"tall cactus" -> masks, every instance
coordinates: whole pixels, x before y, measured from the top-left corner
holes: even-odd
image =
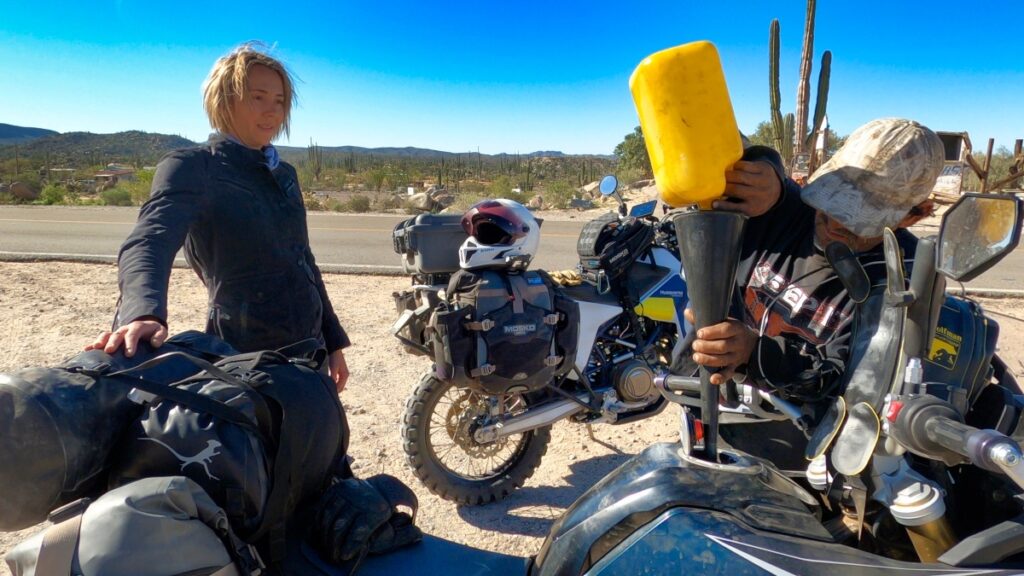
[[[794,138],[795,122],[793,113],[787,113],[784,117],[782,133],[784,136],[781,149],[779,151],[787,164],[793,158],[794,152]]]
[[[830,79],[831,57],[831,52],[827,50],[822,54],[821,68],[819,73],[815,103],[815,107],[811,132],[807,137],[805,144],[808,149],[813,148],[817,133],[821,130],[826,113],[827,104]]]
[[[778,19],[773,19],[770,26],[769,61],[770,100],[771,114],[771,120],[774,144],[775,149],[781,151],[783,147],[783,121],[780,103],[779,73],[780,27]],[[789,159],[783,158],[787,163]]]
[[[804,151],[804,144],[806,139],[809,102],[809,85],[812,65],[814,34],[814,27],[816,0],[808,0],[807,3],[803,44],[801,58],[800,73],[797,92],[795,125],[796,129],[794,147],[794,154],[798,155]]]
[[[319,181],[323,168],[323,160],[322,149],[310,139],[310,144],[307,151],[308,155],[309,164],[313,173],[314,181]]]
[[[825,51],[822,57],[821,69],[819,74],[813,121],[812,125],[808,127],[809,85],[812,63],[816,0],[807,0],[804,40],[801,56],[800,77],[797,89],[797,106],[795,114],[788,114],[784,117],[781,113],[779,83],[780,26],[777,18],[771,22],[769,41],[769,92],[773,143],[782,156],[785,166],[789,169],[795,156],[812,148],[815,136],[826,115],[831,67],[831,51]]]

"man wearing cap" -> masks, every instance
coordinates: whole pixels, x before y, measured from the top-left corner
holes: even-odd
[[[728,321],[701,329],[692,344],[693,360],[699,364],[723,368],[711,380],[720,385],[737,372],[745,372],[753,381],[795,401],[812,401],[833,393],[847,361],[855,303],[850,299],[822,252],[830,242],[843,242],[858,254],[873,285],[884,282],[885,272],[882,237],[885,227],[893,228],[904,255],[913,255],[917,239],[905,229],[934,211],[929,196],[944,163],[943,143],[930,129],[904,118],[874,120],[854,131],[835,156],[817,170],[803,189],[782,176],[781,161],[772,162],[780,178],[760,187],[736,185],[744,176],[733,172],[727,174],[729,198],[716,203],[716,209],[742,212],[750,216],[737,273],[737,302]]]

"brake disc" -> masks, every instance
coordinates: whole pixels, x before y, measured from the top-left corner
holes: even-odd
[[[471,391],[465,390],[453,401],[447,412],[445,419],[445,427],[450,438],[469,456],[473,458],[487,458],[495,456],[506,446],[508,439],[502,438],[494,442],[483,444],[476,441],[472,433],[478,426],[478,421],[488,414],[488,406],[479,395]]]

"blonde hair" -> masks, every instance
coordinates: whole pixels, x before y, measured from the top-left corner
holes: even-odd
[[[284,121],[275,139],[281,132],[290,137],[290,111],[297,98],[293,86],[293,78],[282,62],[268,55],[266,45],[255,41],[243,43],[216,61],[202,86],[204,107],[211,126],[216,130],[228,133],[233,132],[232,99],[243,99],[247,93],[249,69],[254,65],[263,65],[278,73],[282,80],[284,91]]]

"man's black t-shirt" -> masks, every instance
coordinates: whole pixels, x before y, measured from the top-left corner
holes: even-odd
[[[814,240],[815,210],[802,202],[798,186],[786,178],[781,198],[767,214],[748,220],[737,275],[734,316],[743,319],[747,325],[763,334],[748,361],[747,373],[758,382],[778,390],[783,396],[805,400],[817,398],[831,391],[845,368],[850,346],[852,322],[856,306]],[[882,245],[858,256],[873,286],[885,283],[885,269]],[[897,230],[896,236],[905,257],[913,257],[917,239],[906,230]]]

